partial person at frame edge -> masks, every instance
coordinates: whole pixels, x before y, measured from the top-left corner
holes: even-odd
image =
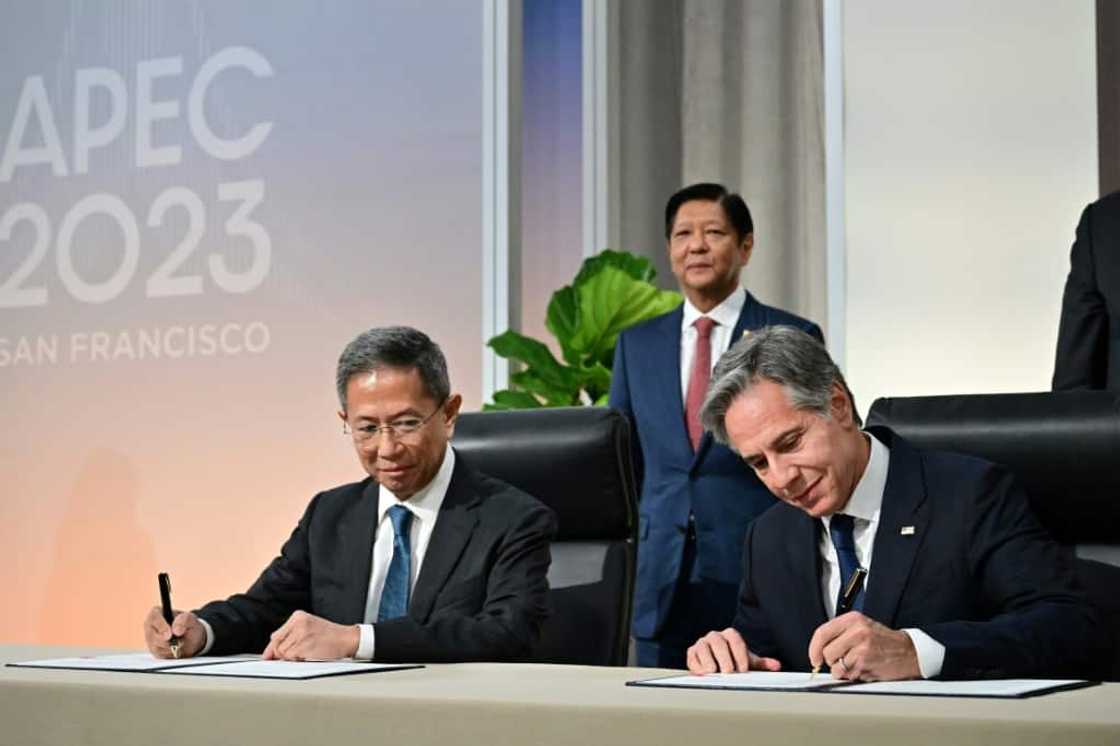
[[[703,408],[702,419],[720,441],[729,443],[781,502],[753,523],[742,548],[743,580],[733,625],[704,635],[688,651],[689,670],[698,673],[755,669],[801,671],[828,665],[835,678],[862,680],[1052,677],[1097,678],[1112,659],[1096,613],[1075,586],[1071,552],[1055,543],[1033,516],[1025,493],[1006,469],[973,457],[916,449],[886,427],[862,428],[846,383],[822,344],[797,330],[772,327],[740,342],[719,361]],[[835,616],[839,593],[849,575],[862,566],[867,580],[851,611]]]
[[[1064,287],[1052,385],[1054,391],[1082,389],[1098,389],[1120,390],[1120,192],[1114,192],[1087,206],[1081,215],[1070,257],[1070,270]]]
[[[462,399],[451,391],[445,359],[439,347],[423,333],[407,327],[384,327],[364,331],[345,348],[338,362],[336,383],[344,429],[351,433],[358,460],[369,477],[316,494],[282,550],[248,590],[192,612],[177,612],[170,628],[156,606],[143,624],[147,646],[156,657],[171,657],[170,635],[179,636],[181,656],[262,652],[265,659],[341,659],[420,662],[519,660],[529,654],[547,614],[547,573],[557,520],[547,507],[514,487],[473,470],[449,445]]]

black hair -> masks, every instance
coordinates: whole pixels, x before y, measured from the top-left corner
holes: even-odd
[[[753,233],[753,222],[748,206],[739,194],[730,192],[722,184],[710,183],[698,183],[680,189],[669,198],[665,210],[665,237],[669,240],[677,212],[684,203],[696,200],[718,202],[724,210],[732,227],[736,231],[738,240],[742,241],[748,234]]]

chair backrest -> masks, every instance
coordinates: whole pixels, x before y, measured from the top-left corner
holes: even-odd
[[[552,546],[552,563],[549,574],[552,615],[545,624],[532,660],[540,662],[601,665],[625,665],[628,649],[631,606],[636,560],[636,488],[628,420],[616,411],[596,406],[464,413],[457,422],[452,444],[474,468],[521,488],[555,510],[560,530]]]
[[[1084,391],[1074,392],[938,396],[877,399],[868,414],[868,425],[885,424],[919,447],[965,453],[1005,465],[1014,472],[1028,492],[1038,517],[1062,543],[1120,545],[1120,395],[1111,392]]]
[[[1120,628],[1120,519],[1120,394],[1101,391],[938,396],[877,399],[868,414],[868,425],[886,425],[918,447],[959,452],[980,457],[1007,466],[1022,483],[1040,520],[1060,542],[1077,546],[1076,572],[1082,588],[1101,612],[1115,639]],[[1120,648],[1117,652],[1109,678],[1120,679]]]

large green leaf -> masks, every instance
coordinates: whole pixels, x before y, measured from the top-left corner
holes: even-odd
[[[561,288],[553,293],[547,309],[546,326],[559,342],[566,362],[571,365],[579,365],[579,354],[572,346],[571,341],[577,335],[580,321],[579,305],[578,296],[573,286],[569,285]]]
[[[532,370],[525,370],[513,374],[510,380],[514,387],[544,399],[546,406],[567,406],[579,403],[580,386],[565,388],[555,386],[544,380]]]
[[[490,339],[488,343],[500,357],[521,361],[539,378],[550,385],[560,389],[571,389],[580,387],[579,373],[558,362],[546,345],[539,341],[510,330]]]
[[[484,408],[497,410],[510,409],[518,409],[539,408],[542,406],[539,401],[529,394],[525,392],[506,389],[493,392],[493,405],[488,405]]]
[[[590,356],[597,359],[597,349],[586,347],[587,336],[582,333],[583,313],[580,289],[589,282],[593,282],[608,269],[619,270],[638,283],[649,284],[657,274],[648,258],[607,249],[594,256],[585,259],[572,285],[564,286],[553,294],[547,312],[546,325],[560,343],[565,361],[570,365],[579,365]]]
[[[589,397],[593,402],[596,399],[602,394],[609,392],[611,377],[611,370],[603,364],[599,362],[595,362],[592,366],[586,367],[580,369],[583,382],[583,388],[587,390]]]
[[[579,331],[571,344],[590,360],[609,365],[618,333],[635,324],[671,310],[682,302],[678,292],[660,290],[646,282],[637,280],[616,267],[606,266],[599,273],[589,277],[577,288],[581,316]]]
[[[632,254],[605,249],[599,253],[586,259],[572,284],[577,289],[587,279],[596,275],[606,267],[612,267],[621,270],[634,279],[643,282],[652,282],[656,275],[656,271],[648,258]]]

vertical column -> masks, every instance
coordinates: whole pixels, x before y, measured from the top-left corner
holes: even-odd
[[[615,43],[619,12],[617,3],[606,0],[582,0],[582,82],[583,221],[583,257],[591,256],[605,248],[620,248],[619,221],[617,202],[620,180],[618,164],[618,47]]]
[[[521,204],[520,198],[521,150],[521,72],[522,0],[483,0],[483,128],[482,218],[483,316],[482,342],[509,329],[518,316],[520,279],[519,260]],[[482,393],[483,401],[489,401],[494,391],[508,386],[509,362],[496,356],[489,347],[484,347],[483,358]]]
[[[1096,53],[1098,136],[1099,192],[1102,196],[1120,188],[1120,87],[1116,86],[1117,74],[1120,70],[1120,5],[1108,0],[1097,0],[1095,9],[1096,21]]]
[[[843,0],[823,0],[822,6],[825,143],[825,167],[826,181],[825,200],[826,222],[827,320],[826,339],[831,355],[839,367],[844,370],[846,346],[846,269],[844,136]]]

